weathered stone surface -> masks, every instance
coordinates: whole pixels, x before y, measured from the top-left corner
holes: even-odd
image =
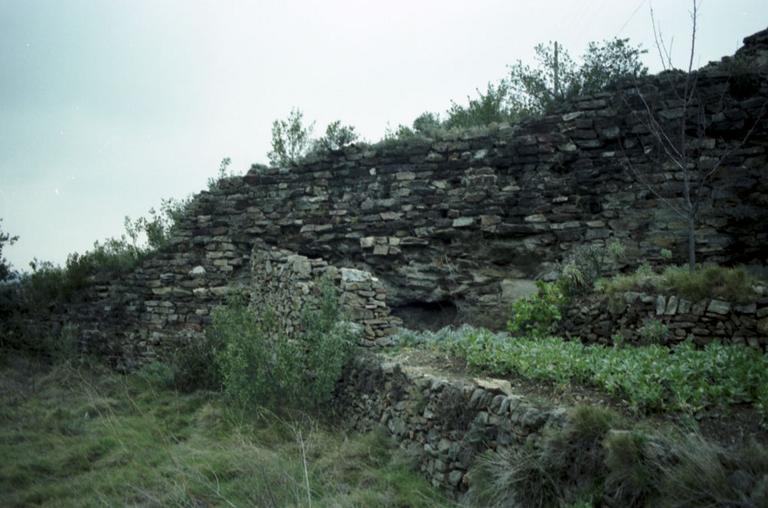
[[[707,308],[707,312],[708,312],[720,315],[725,315],[729,313],[731,309],[730,303],[721,300],[713,299],[709,304]]]
[[[648,319],[658,319],[671,330],[673,337],[680,340],[692,335],[697,337],[697,343],[703,345],[717,337],[721,341],[756,344],[765,349],[765,341],[760,342],[759,338],[768,335],[768,316],[761,321],[754,317],[762,309],[768,309],[768,302],[736,305],[720,300],[706,300],[693,305],[687,300],[671,295],[666,297],[649,295],[633,292],[627,292],[622,295],[593,295],[572,299],[564,310],[560,330],[561,334],[572,337],[579,336],[582,340],[607,342],[613,333],[620,331],[625,340],[638,343],[643,340],[638,331]],[[616,301],[622,302],[621,309],[616,306]],[[755,300],[760,300],[760,296],[754,295]]]
[[[494,380],[441,379],[414,369],[387,362],[376,356],[358,357],[348,366],[336,393],[334,408],[348,426],[358,431],[368,431],[382,425],[401,447],[413,451],[418,470],[435,486],[457,498],[470,487],[471,479],[466,474],[478,455],[488,448],[507,447],[523,447],[540,438],[547,428],[557,428],[567,423],[568,415],[563,407],[543,407],[537,402],[512,393],[508,382],[498,383]]]
[[[73,319],[92,332],[82,340],[90,349],[111,355],[116,364],[131,366],[173,347],[176,341],[202,333],[211,316],[198,310],[222,304],[227,292],[216,288],[249,287],[251,252],[258,241],[312,259],[371,272],[386,289],[387,304],[393,308],[415,304],[454,305],[460,321],[502,327],[509,314],[502,280],[545,278],[565,255],[586,242],[603,248],[613,239],[622,241],[634,259],[658,261],[660,248],[671,249],[674,263],[683,261],[685,227],[665,205],[665,200],[681,200],[680,175],[664,164],[651,164],[643,150],[647,135],[631,108],[637,100],[634,84],[618,84],[607,93],[570,101],[546,117],[433,139],[351,147],[312,158],[294,168],[255,167],[241,178],[233,178],[195,196],[177,225],[173,242],[143,261],[135,271],[115,280],[100,280],[59,313],[39,320],[37,327]],[[768,247],[768,189],[765,120],[741,148],[730,153],[726,171],[719,172],[702,191],[705,204],[698,233],[699,259],[733,263],[763,261]],[[757,76],[760,85],[746,98],[723,86],[722,69],[708,65],[697,74],[697,88],[714,115],[703,139],[696,141],[697,162],[704,168],[734,146],[727,132],[742,132],[755,121],[768,94],[764,75]],[[680,116],[668,75],[643,77],[651,103],[658,104],[661,122]],[[739,53],[758,62],[766,54],[763,39],[749,39]],[[653,194],[626,169],[627,158],[656,185],[664,201]],[[708,303],[691,305],[691,315],[706,315]],[[758,304],[755,316],[766,318],[766,305]],[[146,304],[151,301],[169,302],[170,308]],[[668,319],[666,299],[658,316]],[[710,310],[710,318],[726,316]],[[146,340],[156,332],[160,340]],[[675,316],[683,314],[680,301]],[[190,273],[201,266],[205,273]],[[306,264],[296,266],[306,274]]]
[[[537,293],[537,287],[534,281],[527,279],[505,279],[501,281],[501,296],[504,302],[513,302],[521,298],[524,298]]]

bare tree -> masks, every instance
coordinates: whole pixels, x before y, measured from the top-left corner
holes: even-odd
[[[633,92],[637,99],[632,106],[625,95],[625,102],[644,129],[646,136],[640,138],[643,154],[651,160],[652,165],[670,165],[682,174],[682,199],[676,199],[663,195],[661,188],[645,175],[626,153],[624,159],[627,168],[632,176],[686,223],[688,269],[693,272],[696,266],[696,229],[705,200],[706,187],[734,151],[744,145],[753,133],[765,112],[766,102],[762,105],[753,124],[740,139],[729,141],[719,139],[721,148],[717,157],[704,168],[696,158],[707,145],[707,133],[715,113],[712,107],[722,113],[725,91],[715,100],[700,93],[699,82],[701,72],[693,69],[696,52],[697,20],[700,0],[692,0],[690,49],[685,76],[673,68],[671,53],[672,40],[667,44],[651,8],[651,16],[655,45],[664,70],[659,76],[663,88],[657,91],[656,98],[670,92],[672,107],[669,100],[663,108],[653,100],[651,86],[636,80]]]

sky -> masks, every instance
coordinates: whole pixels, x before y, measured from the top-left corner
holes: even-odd
[[[291,108],[300,108],[320,133],[334,119],[352,125],[368,141],[380,140],[386,128],[409,123],[424,110],[441,112],[506,74],[509,63],[531,60],[536,43],[557,40],[575,56],[581,53],[589,41],[623,37],[653,50],[649,8],[651,4],[666,40],[673,40],[674,62],[683,67],[690,44],[690,2],[683,0],[501,0],[278,1],[178,0],[0,0],[0,214],[2,230],[21,237],[3,253],[17,269],[25,269],[33,258],[63,263],[68,253],[90,249],[94,241],[122,234],[124,217],[145,215],[165,197],[183,198],[204,188],[224,157],[231,157],[234,171],[245,172],[252,163],[266,163],[273,119],[286,117]],[[768,26],[768,3],[764,0],[702,0],[695,63],[700,66],[736,51],[744,37]],[[652,72],[661,68],[655,50],[644,56]]]

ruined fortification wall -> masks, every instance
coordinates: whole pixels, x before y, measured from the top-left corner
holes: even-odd
[[[671,249],[678,261],[684,258],[683,221],[627,169],[627,160],[668,199],[680,199],[683,175],[674,165],[650,162],[644,148],[653,142],[637,110],[642,108],[633,84],[617,85],[613,90],[572,101],[553,114],[513,126],[502,125],[432,140],[422,139],[353,147],[311,159],[296,168],[253,168],[244,177],[225,180],[216,189],[196,195],[170,244],[122,279],[97,281],[80,302],[57,319],[78,322],[89,346],[130,362],[152,357],[173,342],[202,331],[211,311],[231,288],[250,285],[252,247],[259,242],[342,267],[362,269],[380,279],[394,313],[404,317],[436,311],[459,320],[490,326],[505,322],[510,301],[532,290],[532,279],[549,277],[557,261],[575,246],[586,242],[602,245],[611,238],[623,241],[633,262],[659,259],[661,248]],[[720,262],[764,262],[768,246],[768,155],[768,122],[763,110],[768,94],[765,67],[756,65],[736,81],[728,66],[710,66],[696,78],[709,118],[704,135],[690,145],[699,171],[708,169],[725,153],[729,154],[721,170],[704,190],[704,208],[697,233],[700,257]],[[661,122],[681,117],[681,104],[673,85],[683,77],[669,73],[644,80],[643,87]],[[757,62],[768,53],[768,36],[757,34],[741,52]],[[740,144],[754,124],[748,142]]]

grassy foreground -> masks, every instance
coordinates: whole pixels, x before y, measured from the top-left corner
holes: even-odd
[[[268,413],[245,414],[228,407],[217,392],[183,394],[159,387],[139,374],[121,375],[98,368],[73,367],[67,364],[51,367],[29,359],[14,357],[2,361],[0,372],[0,506],[310,506],[434,506],[446,503],[412,470],[406,457],[392,447],[383,434],[349,435],[306,418],[287,421]]]

